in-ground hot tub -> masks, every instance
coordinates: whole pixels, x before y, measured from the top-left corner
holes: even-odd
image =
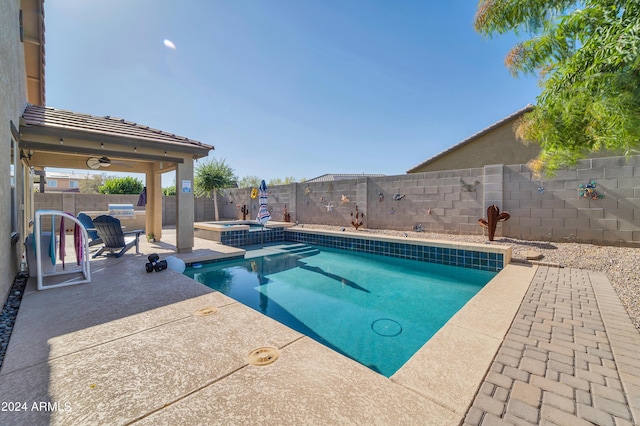
[[[200,238],[206,239],[219,242],[223,244],[236,247],[280,241],[284,238],[283,233],[284,229],[294,226],[294,223],[284,222],[278,222],[270,221],[263,226],[256,221],[248,220],[233,220],[230,221],[198,222],[194,224],[194,236]]]

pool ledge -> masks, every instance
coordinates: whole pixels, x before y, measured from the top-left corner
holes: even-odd
[[[419,238],[399,237],[386,235],[344,231],[341,232],[328,230],[306,229],[299,227],[294,227],[286,230],[286,232],[295,232],[322,235],[328,235],[340,237],[345,237],[363,240],[367,240],[407,244],[434,247],[490,253],[503,254],[503,265],[506,266],[511,262],[512,246],[501,245],[493,243],[483,244],[425,239]]]
[[[430,400],[460,415],[461,423],[472,402],[517,312],[538,267],[512,264],[506,267],[492,280],[434,335],[404,366],[390,378],[393,382],[410,389]]]
[[[256,221],[246,220],[230,220],[228,221],[206,222],[194,222],[194,228],[197,229],[224,232],[235,230],[250,230],[250,224],[256,224]],[[294,226],[294,223],[286,222],[268,221],[264,226],[266,228],[289,228]]]

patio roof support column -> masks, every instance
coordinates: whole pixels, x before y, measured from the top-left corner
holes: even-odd
[[[194,161],[191,157],[187,157],[184,162],[177,165],[176,174],[176,248],[178,253],[185,253],[192,252],[194,241],[194,213],[195,209],[194,186]]]
[[[152,234],[157,241],[160,241],[162,237],[162,198],[161,175],[160,173],[153,170],[146,172],[147,203],[146,205],[145,226],[147,235]]]

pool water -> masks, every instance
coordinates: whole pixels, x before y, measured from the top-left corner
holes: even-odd
[[[470,299],[498,273],[493,272],[324,248],[294,246],[289,253],[210,264],[198,269],[187,267],[186,275],[294,329],[388,377],[394,373],[418,350]]]

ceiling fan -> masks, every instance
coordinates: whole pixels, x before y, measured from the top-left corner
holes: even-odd
[[[111,165],[111,161],[108,157],[104,156],[100,157],[89,157],[86,162],[86,164],[89,168],[94,169],[98,169],[101,167],[108,167]]]

